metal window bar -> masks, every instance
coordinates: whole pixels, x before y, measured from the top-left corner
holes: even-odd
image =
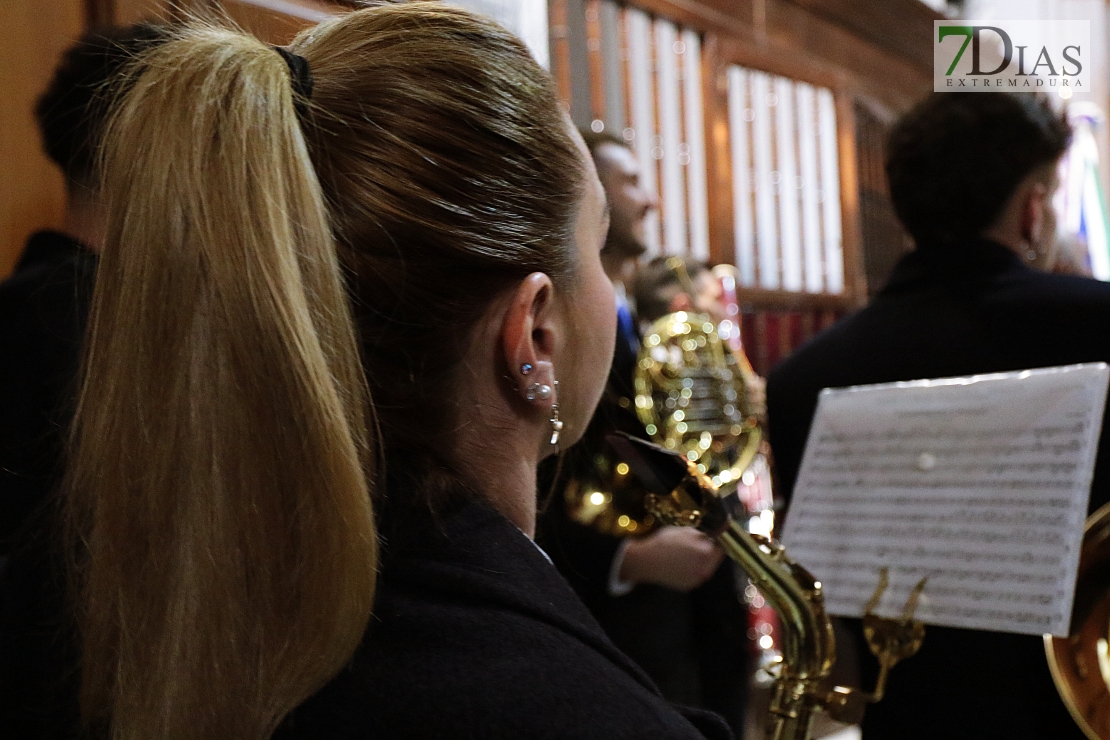
[[[660,197],[663,225],[662,252],[666,254],[687,254],[687,228],[686,195],[683,168],[679,158],[683,144],[682,135],[682,102],[679,75],[679,40],[676,26],[668,21],[656,19],[654,25],[657,71],[658,119],[659,151],[653,151],[653,156],[658,155],[660,170]]]
[[[751,156],[751,122],[755,119],[749,95],[751,84],[749,71],[734,64],[728,70],[728,97],[734,224],[734,257],[742,286],[751,288],[757,284],[754,217],[753,210],[753,177],[754,171]]]
[[[662,153],[661,147],[656,141],[656,128],[655,93],[652,51],[652,20],[646,13],[637,9],[625,9],[625,32],[627,36],[629,92],[632,136],[628,138],[640,164],[643,185],[653,191],[658,193],[658,177],[655,153]],[[658,253],[660,249],[659,214],[653,211],[649,216],[645,225],[647,245],[651,253]]]
[[[707,170],[705,136],[705,108],[702,96],[701,38],[697,32],[687,29],[680,34],[684,49],[682,62],[684,99],[686,158],[684,163],[680,152],[680,161],[686,167],[689,222],[689,254],[699,260],[706,261],[710,258],[709,235],[709,208],[707,188]]]

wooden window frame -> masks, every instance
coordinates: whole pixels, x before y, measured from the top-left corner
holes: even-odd
[[[862,256],[862,234],[860,218],[858,158],[853,104],[857,94],[842,77],[804,59],[792,58],[765,45],[761,46],[731,35],[710,33],[706,36],[713,39],[711,54],[705,51],[710,44],[703,44],[703,80],[713,79],[706,87],[705,101],[712,99],[712,114],[707,110],[707,137],[715,129],[728,131],[727,70],[730,65],[737,65],[832,90],[836,112],[838,165],[839,169],[844,289],[841,294],[790,292],[744,288],[745,297],[751,296],[753,303],[782,308],[833,308],[850,309],[866,303],[867,289]],[[734,226],[733,220],[731,159],[727,150],[718,148],[710,158],[714,163],[711,192],[710,210],[716,224],[711,249],[714,261],[732,261]],[[714,146],[720,147],[719,136],[714,138]]]
[[[866,303],[867,287],[863,266],[856,136],[853,105],[857,92],[843,75],[829,71],[826,67],[766,38],[765,24],[743,24],[735,17],[691,0],[619,0],[624,8],[635,8],[701,33],[702,101],[704,108],[706,167],[710,221],[709,236],[710,262],[735,263],[734,220],[727,92],[727,68],[733,64],[830,89],[833,94],[837,119],[837,153],[839,166],[844,289],[840,294],[799,292],[748,288],[743,289],[744,303],[760,309],[849,311]],[[552,68],[562,95],[570,97],[569,46],[553,44]],[[549,11],[552,24],[552,37],[558,42],[557,27],[560,20],[565,24],[567,0],[550,0]],[[767,17],[765,0],[753,0],[751,7],[754,20]],[[600,80],[600,63],[591,65],[591,85],[596,88]],[[603,99],[594,100],[595,111],[604,111]],[[596,7],[596,0],[590,0],[586,7]]]

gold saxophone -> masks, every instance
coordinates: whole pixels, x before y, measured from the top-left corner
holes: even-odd
[[[648,491],[647,505],[657,518],[669,524],[694,527],[714,538],[743,569],[780,616],[782,627],[782,660],[773,691],[770,709],[772,716],[767,735],[770,740],[806,740],[815,711],[825,711],[836,721],[859,723],[867,703],[881,700],[889,670],[899,661],[916,653],[924,638],[924,626],[912,619],[924,580],[912,592],[901,619],[880,618],[872,614],[886,586],[885,572],[864,616],[864,632],[870,648],[880,662],[880,674],[874,692],[842,687],[828,687],[828,679],[835,660],[835,643],[831,621],[824,608],[821,583],[788,557],[780,544],[746,531],[742,525],[743,506],[737,499],[735,486],[723,491],[685,455],[625,434],[608,436],[610,444]]]
[[[865,638],[881,665],[874,692],[828,685],[835,658],[835,641],[830,619],[825,611],[821,585],[804,568],[790,559],[778,542],[747,532],[748,510],[739,493],[763,444],[762,429],[750,404],[746,378],[751,366],[723,342],[709,316],[681,311],[657,320],[644,337],[635,372],[635,399],[623,400],[635,414],[631,428],[606,437],[615,453],[593,449],[590,470],[572,479],[563,492],[570,515],[579,522],[616,536],[641,536],[661,525],[693,526],[713,537],[746,574],[779,616],[782,657],[778,663],[770,710],[773,719],[767,731],[770,740],[805,740],[815,711],[824,711],[839,722],[858,723],[867,703],[881,699],[890,667],[919,650],[925,628],[912,618],[924,581],[913,591],[901,619],[884,619],[871,614],[886,587],[885,572],[864,619]],[[681,259],[669,263],[690,296],[696,291]],[[658,445],[638,438],[644,432]]]
[[[881,699],[890,667],[919,650],[925,627],[912,619],[924,581],[912,592],[901,619],[884,619],[871,614],[886,587],[885,572],[867,610],[863,628],[870,648],[880,661],[880,672],[874,692],[827,685],[835,659],[835,641],[830,619],[825,611],[821,585],[804,568],[789,558],[780,543],[747,532],[748,511],[738,492],[760,450],[764,434],[749,404],[745,372],[752,371],[743,356],[738,357],[722,340],[709,316],[679,311],[655,321],[644,338],[635,373],[635,412],[655,445],[625,433],[607,437],[617,456],[598,459],[611,474],[608,490],[623,492],[622,498],[599,489],[590,494],[597,505],[594,520],[612,522],[616,534],[640,533],[660,524],[694,526],[715,539],[777,612],[780,622],[782,655],[773,689],[768,737],[774,740],[802,740],[807,737],[814,712],[823,710],[839,721],[857,723],[867,703]],[[681,258],[668,262],[690,296],[696,292]]]

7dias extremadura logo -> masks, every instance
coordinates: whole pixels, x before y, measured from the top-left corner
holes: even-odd
[[[966,91],[1059,92],[1064,98],[1090,90],[1090,21],[992,21],[985,23],[958,21],[934,21],[934,92]]]

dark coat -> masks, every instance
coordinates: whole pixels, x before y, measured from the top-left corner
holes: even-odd
[[[887,285],[866,308],[821,333],[773,370],[768,381],[769,431],[782,493],[792,493],[819,393],[823,388],[1025,369],[1110,360],[1110,284],[1082,278],[1044,274],[1027,268],[1009,249],[988,241],[977,241],[955,247],[914,252],[901,259]],[[1040,637],[929,627],[921,653],[894,668],[885,700],[869,708],[863,726],[866,740],[932,738],[1005,738],[1009,740],[1083,738],[1053,688]],[[1091,511],[1110,500],[1110,436],[1103,428],[1091,497]],[[865,686],[875,679],[874,660],[864,647],[861,654]],[[860,646],[864,645],[857,623],[853,624]]]
[[[64,586],[54,516],[65,432],[72,410],[82,337],[95,278],[96,257],[71,238],[57,232],[40,232],[31,237],[13,275],[0,285],[0,561],[6,561],[0,571],[0,738],[49,738],[73,736],[76,718],[75,653],[70,633],[62,623]]]
[[[617,650],[543,553],[504,517],[485,504],[468,502],[433,526],[414,528],[387,540],[374,616],[365,638],[347,669],[287,718],[274,740],[368,738],[460,739],[623,738],[686,738],[731,736],[719,718],[694,710],[678,711],[666,703],[645,674]]]
[[[645,433],[633,410],[633,374],[637,356],[619,324],[614,359],[606,391],[582,440],[567,452],[552,500],[546,503],[537,521],[537,539],[613,642],[649,675],[669,701],[706,708],[725,717],[736,735],[742,734],[750,659],[746,607],[740,602],[733,563],[727,559],[710,580],[688,594],[652,584],[639,584],[626,595],[614,596],[609,593],[610,570],[622,539],[602,533],[571,519],[564,504],[562,488],[570,477],[588,481],[597,475],[592,460],[599,450],[607,450],[605,435],[617,429],[641,436]],[[549,479],[541,475],[540,492],[552,489]]]
[[[17,532],[57,483],[64,428],[71,412],[82,337],[94,280],[96,258],[77,242],[60,233],[46,231],[33,234],[12,276],[0,284],[0,556],[6,555]]]

